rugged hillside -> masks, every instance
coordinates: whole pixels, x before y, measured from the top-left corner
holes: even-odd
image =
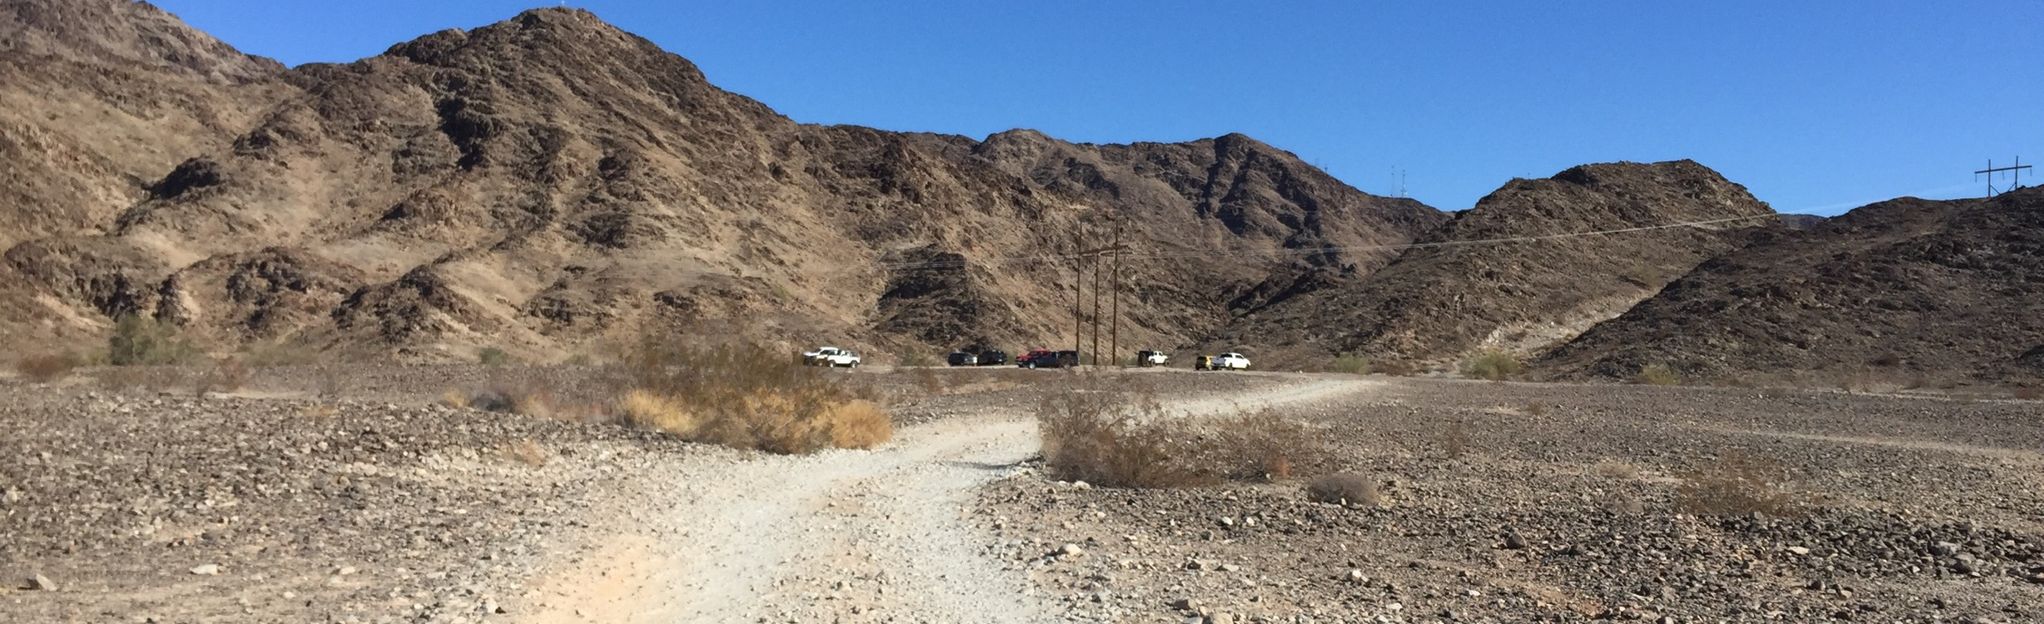
[[[1735,247],[1755,228],[1773,222],[1771,210],[1740,187],[1694,161],[1677,161],[1651,164],[1623,163],[1578,166],[1543,180],[1515,180],[1486,197],[1364,281],[1321,287],[1241,319],[1222,333],[1215,346],[1263,346],[1268,360],[1310,365],[1344,352],[1374,360],[1446,365],[1479,348],[1537,353],[1569,339],[1597,322],[1616,316],[1707,258]],[[1658,227],[1699,221],[1695,226]]]
[[[128,186],[91,185],[95,175],[50,170],[37,179],[121,190],[67,223],[33,231],[7,251],[8,296],[50,309],[42,332],[10,327],[17,335],[88,336],[116,314],[143,313],[178,322],[224,346],[277,340],[437,357],[489,344],[540,356],[556,355],[657,327],[711,327],[789,342],[828,341],[921,350],[980,339],[1018,347],[1069,335],[1073,264],[1082,230],[1099,246],[1117,220],[1132,251],[1128,263],[1130,340],[1176,345],[1201,337],[1228,319],[1227,306],[1312,272],[1361,274],[1385,262],[1381,253],[1295,251],[1405,243],[1445,218],[1422,204],[1363,195],[1279,150],[1238,135],[1180,144],[1073,145],[1021,130],[986,139],[796,124],[757,102],[720,90],[689,62],[580,11],[547,8],[478,30],[437,32],[357,63],[300,67],[283,73],[259,115],[232,139],[175,144],[177,158],[106,161],[101,169],[127,171]],[[262,77],[229,71],[235,64],[139,63],[150,79],[209,88]],[[35,185],[0,207],[0,218],[27,220],[62,193]],[[31,19],[23,41],[69,41],[54,26],[79,20]],[[9,84],[0,96],[29,102],[53,96]],[[67,53],[78,65],[108,64],[93,47]],[[155,25],[155,13],[139,8],[123,19]]]
[[[1647,364],[1666,364],[1694,380],[1714,379],[1879,376],[1895,381],[1957,374],[1985,380],[2037,380],[2044,377],[2044,189],[2030,188],[1983,200],[1931,201],[1907,198],[1868,205],[1804,231],[1771,233],[1748,247],[1705,264],[1625,314],[1600,325],[1544,359],[1537,368],[1558,376],[1629,378]]]

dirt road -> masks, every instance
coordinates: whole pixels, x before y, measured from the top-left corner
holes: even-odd
[[[834,451],[806,457],[688,458],[616,498],[612,525],[593,527],[592,535],[608,535],[575,550],[581,556],[561,561],[529,585],[519,620],[538,623],[601,621],[629,622],[894,621],[968,623],[1065,621],[1053,603],[1035,598],[1024,562],[993,557],[993,539],[967,521],[977,487],[1008,474],[1038,451],[1035,423],[1023,412],[950,419],[904,429],[891,444],[873,451]],[[1271,383],[1246,391],[1189,395],[1165,402],[1171,413],[1197,415],[1324,400],[1363,391],[1374,382],[1358,379],[1271,378]]]

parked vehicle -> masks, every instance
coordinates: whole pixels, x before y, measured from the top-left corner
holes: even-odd
[[[1213,356],[1205,355],[1201,355],[1196,358],[1194,370],[1199,371],[1213,370],[1212,365]]]
[[[1210,363],[1210,368],[1214,370],[1246,370],[1250,368],[1250,360],[1242,354],[1230,352],[1215,356]]]
[[[1080,351],[1068,350],[1066,351],[1058,351],[1056,354],[1056,367],[1078,367],[1081,363]]]
[[[965,351],[958,351],[950,353],[947,357],[947,364],[950,366],[976,366],[980,363],[978,354]]]
[[[835,347],[822,347],[802,354],[805,365],[854,368],[862,363],[861,357],[852,351]]]
[[[1140,367],[1146,367],[1163,366],[1169,361],[1169,355],[1161,351],[1143,350],[1138,352],[1137,357],[1137,365]]]
[[[1033,349],[1015,359],[1016,366],[1023,368],[1055,367],[1056,352],[1046,349]]]
[[[987,349],[980,351],[977,355],[977,365],[982,366],[992,366],[1005,365],[1009,363],[1009,355],[1004,351],[996,349]]]

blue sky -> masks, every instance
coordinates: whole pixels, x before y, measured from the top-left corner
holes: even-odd
[[[2021,155],[2044,161],[2044,2],[1619,2],[1115,2],[1060,0],[1001,2],[676,2],[592,0],[572,3],[695,61],[718,86],[754,97],[797,120],[981,136],[1019,126],[1085,142],[1174,141],[1242,132],[1293,152],[1368,192],[1395,195],[1394,170],[1405,169],[1407,193],[1439,208],[1464,209],[1512,177],[1544,177],[1581,162],[1691,158],[1712,166],[1782,211],[1830,214],[1900,194],[1939,198],[1981,195],[1986,185],[1969,171]],[[295,63],[355,60],[435,29],[483,26],[537,5],[527,2],[157,0],[157,4],[245,51]]]

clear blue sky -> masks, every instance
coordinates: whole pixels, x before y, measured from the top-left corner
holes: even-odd
[[[1441,208],[1464,209],[1511,177],[1543,177],[1581,162],[1691,158],[1717,169],[1781,210],[1830,214],[1893,196],[1958,197],[1984,193],[1969,171],[2019,155],[2044,163],[2044,2],[1640,2],[1636,1],[1488,2],[1116,2],[1061,0],[994,2],[714,2],[591,0],[572,3],[695,61],[717,85],[760,100],[799,121],[981,136],[1018,126],[1084,142],[1174,141],[1241,132],[1294,152],[1368,192],[1394,194],[1393,168],[1406,169],[1408,194]],[[435,29],[484,26],[541,3],[489,0],[430,2],[415,0],[298,1],[159,0],[158,4],[245,51],[293,63],[355,60]]]

